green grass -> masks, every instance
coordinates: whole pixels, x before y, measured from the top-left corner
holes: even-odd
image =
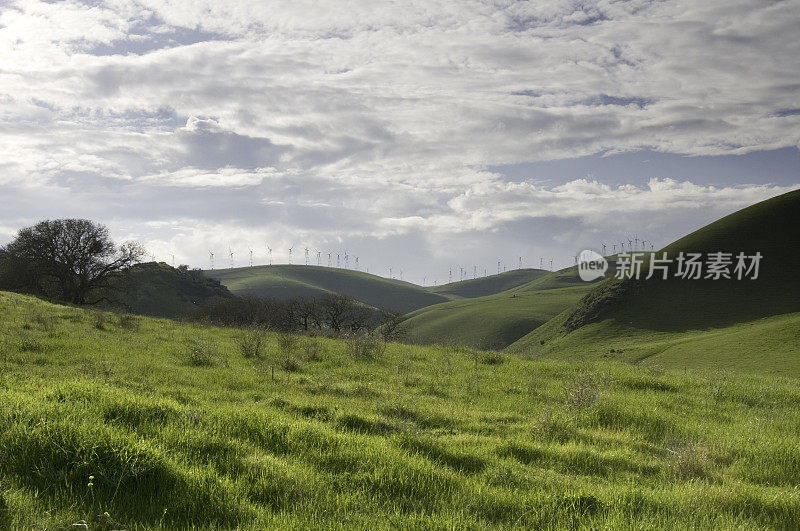
[[[279,528],[483,528],[796,529],[800,524],[800,453],[800,390],[795,379],[739,374],[721,377],[719,371],[674,372],[601,360],[576,363],[454,348],[392,345],[368,358],[356,359],[349,341],[308,337],[293,345],[268,334],[262,354],[245,359],[239,347],[242,332],[145,318],[128,318],[48,304],[33,298],[3,293],[0,297],[0,488],[0,527],[64,529],[84,520],[90,529]],[[287,355],[295,362],[291,371],[283,371]]]
[[[402,326],[412,340],[425,344],[457,344],[475,348],[502,349],[546,322],[582,297],[589,290],[587,285],[537,291],[518,288],[497,295],[447,302],[424,308],[408,315]]]
[[[594,287],[596,283],[586,283],[579,278],[576,267],[572,267],[554,272],[535,270],[520,276],[534,276],[533,280],[493,295],[446,302],[423,308],[409,314],[403,326],[409,338],[422,344],[457,344],[473,348],[502,349],[520,339],[576,303]],[[608,257],[609,266],[612,272],[616,265],[616,257]]]
[[[800,377],[800,313],[793,313],[759,319],[706,330],[678,331],[658,331],[634,326],[626,318],[628,312],[621,312],[613,318],[584,326],[569,334],[563,334],[558,318],[544,325],[511,345],[508,350],[559,359],[582,360],[611,359],[650,366],[656,366],[687,370],[730,370],[761,374],[770,374]]]
[[[431,292],[440,294],[452,299],[456,299],[480,297],[496,294],[521,286],[548,274],[548,271],[537,269],[518,269],[475,279],[471,279],[427,288]]]
[[[207,276],[217,279],[236,295],[254,295],[287,299],[295,296],[316,297],[329,293],[337,293],[345,295],[370,306],[406,313],[419,308],[448,300],[445,296],[429,292],[423,288],[407,282],[385,278],[359,271],[325,267],[294,265],[274,265],[206,271]]]

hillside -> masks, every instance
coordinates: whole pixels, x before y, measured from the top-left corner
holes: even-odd
[[[548,274],[548,271],[537,269],[518,269],[494,275],[436,286],[426,288],[431,292],[443,295],[451,299],[472,298],[486,296],[506,291],[525,284]]]
[[[530,270],[536,279],[506,291],[489,296],[445,302],[421,309],[409,314],[403,326],[411,340],[422,343],[456,344],[479,348],[502,349],[524,336],[578,301],[589,291],[593,284],[584,282],[578,277],[576,267],[550,273],[539,270]],[[612,257],[610,265],[613,271],[614,262]]]
[[[129,276],[125,278],[128,286],[120,295],[115,294],[114,299],[118,301],[114,306],[121,306],[127,311],[136,314],[171,318],[187,317],[198,305],[216,298],[228,298],[233,296],[227,289],[216,281],[205,277],[200,271],[174,268],[164,263],[149,262],[135,265],[128,270]]]
[[[682,252],[716,253],[722,252],[754,254],[759,251],[762,257],[758,279],[691,280],[671,278],[634,281],[606,280],[599,284],[588,296],[544,326],[516,343],[512,349],[568,356],[578,351],[606,354],[617,345],[630,340],[635,357],[652,361],[683,358],[685,362],[704,363],[719,356],[725,359],[737,358],[741,349],[740,341],[727,339],[752,335],[750,342],[761,341],[766,344],[779,337],[784,339],[784,348],[764,349],[764,354],[744,364],[753,366],[765,362],[764,355],[792,356],[797,347],[797,333],[778,334],[769,327],[774,323],[780,329],[785,324],[790,330],[798,324],[793,314],[800,311],[800,277],[796,274],[800,257],[800,226],[797,222],[797,214],[800,210],[800,191],[795,191],[757,204],[725,217],[678,240],[662,250],[672,257]],[[726,353],[706,354],[709,358],[695,358],[699,348],[697,341],[726,346]],[[765,326],[763,336],[758,333]]]
[[[0,529],[265,529],[398,528],[473,529],[797,529],[800,525],[800,468],[797,457],[800,393],[796,379],[739,374],[725,378],[715,371],[673,372],[610,362],[573,363],[459,349],[305,337],[294,343],[267,333],[259,356],[244,357],[242,331],[57,306],[16,294],[0,293],[0,399],[5,406],[0,410]]]
[[[237,295],[253,295],[286,299],[297,296],[316,297],[328,293],[337,293],[345,295],[370,306],[406,313],[427,306],[448,300],[445,296],[429,292],[422,288],[413,284],[393,279],[389,279],[359,271],[336,268],[296,265],[274,265],[207,271],[203,272],[209,277],[218,280],[232,292]]]

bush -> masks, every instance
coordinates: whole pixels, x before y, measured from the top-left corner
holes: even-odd
[[[324,346],[319,342],[311,338],[307,338],[304,342],[304,359],[311,362],[316,361],[321,361],[325,352]]]
[[[139,318],[133,315],[125,313],[118,313],[116,316],[117,323],[116,323],[118,327],[126,330],[137,331],[140,329],[140,322]]]
[[[261,358],[262,356],[266,340],[266,333],[264,329],[258,326],[254,326],[243,331],[237,341],[240,350],[244,358],[252,359],[253,358]]]
[[[371,361],[378,359],[385,353],[386,347],[386,343],[371,336],[367,335],[361,335],[349,339],[348,344],[348,349],[351,356],[356,360]]]
[[[490,351],[483,354],[480,358],[481,363],[488,365],[499,365],[503,363],[505,359],[501,353],[494,351]]]
[[[218,354],[216,345],[208,341],[204,340],[193,339],[188,342],[187,348],[188,352],[188,361],[189,365],[197,367],[204,367],[213,366],[215,363],[215,359]]]
[[[596,402],[600,395],[602,390],[602,386],[597,376],[593,374],[581,374],[572,382],[566,383],[564,388],[565,400],[565,405],[577,411],[584,411],[589,409]]]

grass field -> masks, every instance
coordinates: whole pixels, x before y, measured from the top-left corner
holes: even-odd
[[[429,292],[423,288],[410,283],[347,269],[297,265],[275,265],[205,271],[206,276],[217,279],[236,295],[252,295],[285,299],[296,296],[315,297],[330,293],[340,293],[370,306],[406,313],[422,307],[449,300],[446,296]]]
[[[242,347],[243,332],[61,307],[5,292],[0,295],[0,397],[0,527],[65,529],[84,520],[89,529],[200,528],[481,528],[794,529],[800,527],[800,390],[795,379],[709,371],[675,372],[602,360],[577,363],[455,348],[387,345],[363,341],[267,336],[260,357],[251,341]]]

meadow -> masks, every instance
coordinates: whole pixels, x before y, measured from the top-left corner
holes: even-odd
[[[800,527],[800,390],[795,379],[713,371],[676,371],[605,360],[574,362],[542,359],[531,352],[512,354],[455,347],[385,344],[368,339],[334,339],[268,334],[57,306],[26,296],[0,292],[0,507],[0,527],[64,529],[299,528],[481,528],[794,529]]]

